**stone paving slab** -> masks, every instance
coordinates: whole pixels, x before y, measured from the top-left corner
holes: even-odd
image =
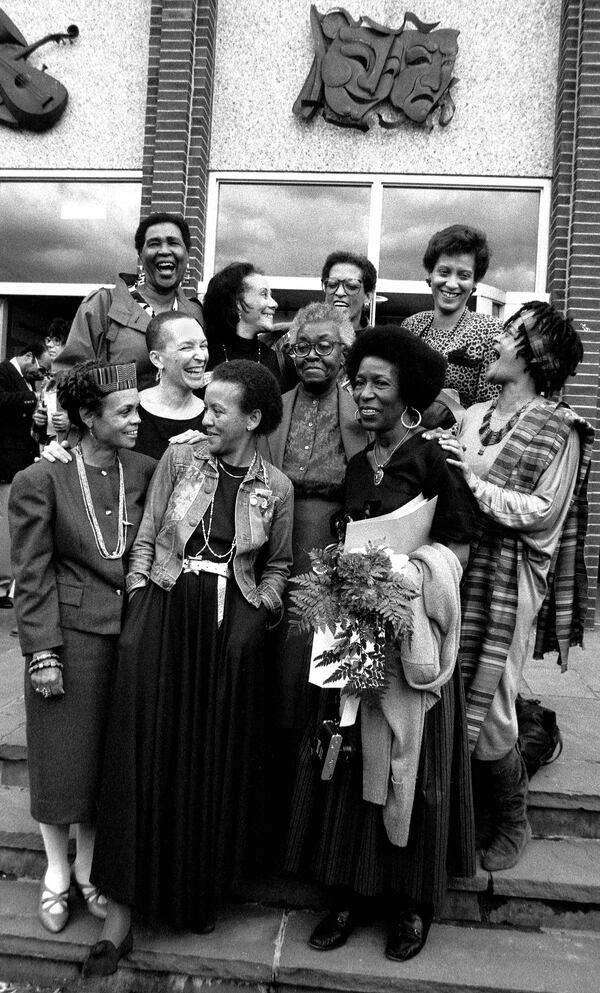
[[[97,940],[101,925],[76,903],[71,921],[60,935],[51,935],[40,926],[36,914],[38,887],[32,883],[0,881],[0,973],[10,979],[22,977],[28,968],[30,981],[53,976],[68,983],[63,989],[113,993],[132,991],[195,993],[209,986],[228,992],[237,983],[249,984],[249,989],[298,991],[353,991],[357,993],[383,993],[388,990],[403,993],[534,993],[598,993],[598,968],[600,961],[600,935],[573,931],[521,932],[499,928],[494,930],[433,924],[424,952],[408,963],[392,963],[384,958],[385,933],[381,924],[355,931],[344,948],[327,953],[314,952],[305,942],[320,915],[307,911],[270,911],[259,907],[227,908],[220,916],[214,934],[205,936],[159,933],[135,925],[135,947],[111,980],[77,982],[78,968],[90,944]]]
[[[307,947],[306,940],[319,917],[309,912],[291,912],[288,919],[277,976],[278,982],[295,990],[350,990],[362,993],[382,993],[387,990],[408,993],[440,993],[444,991],[461,990],[483,993],[487,991],[543,991],[547,993],[598,993],[598,964],[600,960],[600,936],[573,932],[568,934],[558,931],[539,934],[433,924],[425,949],[415,958],[405,963],[393,963],[384,958],[385,934],[382,926],[362,929],[353,933],[345,947],[321,954]]]
[[[600,904],[600,840],[563,840],[557,841],[537,839],[530,842],[518,864],[511,869],[491,873],[493,894],[572,902]]]

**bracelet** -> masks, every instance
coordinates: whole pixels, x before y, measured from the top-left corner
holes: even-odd
[[[43,652],[38,655],[32,656],[31,663],[33,663],[47,659],[58,659],[58,655],[53,652]]]
[[[56,668],[62,671],[63,667],[62,663],[58,659],[54,660],[49,659],[41,662],[32,663],[29,667],[28,671],[30,675],[37,671],[47,668]]]

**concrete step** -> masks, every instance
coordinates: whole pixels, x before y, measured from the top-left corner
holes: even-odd
[[[452,879],[441,919],[494,927],[506,924],[522,927],[541,926],[600,931],[600,839],[563,839],[557,840],[533,839],[516,868],[491,874],[480,867],[473,879]],[[40,879],[45,867],[44,850],[37,825],[28,814],[28,791],[13,787],[0,787],[0,872],[12,878]],[[320,886],[278,875],[247,881],[234,896],[240,901],[283,907],[321,909],[325,906],[325,891]]]
[[[506,928],[493,930],[433,923],[425,949],[414,959],[401,965],[384,959],[385,931],[381,923],[354,932],[344,948],[324,954],[313,951],[305,943],[319,916],[310,911],[279,910],[252,905],[227,907],[219,916],[214,934],[204,936],[156,931],[134,924],[134,950],[121,964],[114,978],[87,981],[84,988],[79,981],[80,965],[90,945],[99,938],[100,923],[89,916],[78,901],[74,906],[71,920],[61,935],[49,935],[37,921],[38,887],[35,883],[0,881],[0,975],[6,980],[59,985],[62,993],[84,989],[90,993],[195,993],[213,986],[221,993],[233,993],[241,988],[250,991],[300,993],[311,991],[352,991],[356,993],[524,993],[597,993],[600,935],[555,929],[523,932]]]

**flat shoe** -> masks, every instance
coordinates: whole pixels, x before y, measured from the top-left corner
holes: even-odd
[[[131,952],[133,945],[132,931],[130,929],[121,943],[117,948],[110,940],[101,940],[92,946],[82,966],[82,977],[87,978],[94,976],[106,976],[114,974],[117,970],[118,964],[121,958]]]
[[[0,596],[0,609],[12,609],[14,604],[12,598],[7,595],[2,595],[4,596]]]
[[[53,933],[57,933],[63,930],[69,919],[70,914],[68,906],[69,888],[59,893],[54,892],[45,885],[43,878],[40,885],[40,892],[38,906],[38,917],[44,928]],[[60,906],[60,911],[56,913],[51,913],[51,907]]]
[[[389,926],[387,942],[385,952],[386,957],[394,961],[405,961],[417,955],[425,945],[430,925],[419,916],[415,911],[407,910]]]
[[[348,909],[333,910],[324,917],[314,929],[308,941],[309,946],[318,951],[330,950],[343,946],[356,926],[356,918],[352,911]]]
[[[79,882],[74,874],[72,874],[72,880],[75,888],[84,900],[90,914],[97,918],[104,920],[107,914],[107,902],[105,897],[101,894],[99,888],[90,883],[86,884]],[[100,902],[103,899],[104,903]]]

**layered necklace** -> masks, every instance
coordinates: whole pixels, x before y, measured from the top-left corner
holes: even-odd
[[[201,522],[201,528],[204,545],[195,553],[199,556],[206,550],[216,559],[229,564],[233,559],[237,543],[236,535],[234,535],[230,548],[225,553],[218,553],[211,547],[210,542],[214,509],[214,501],[216,493],[216,487],[210,503],[208,526],[206,526],[203,518]],[[253,470],[257,460],[258,454],[256,450],[253,459],[249,467],[240,475],[232,473],[225,468],[220,460],[217,460],[219,469],[221,469],[230,477],[234,479],[241,480]]]
[[[99,553],[104,559],[114,560],[122,557],[125,549],[126,541],[126,528],[129,523],[126,519],[126,504],[123,468],[120,459],[116,458],[119,474],[118,517],[117,532],[118,536],[116,548],[113,552],[108,552],[94,508],[86,472],[83,456],[80,445],[77,445],[74,450],[75,458],[85,510],[93,533],[96,546]]]
[[[496,409],[498,401],[498,396],[490,405],[478,430],[481,446],[478,451],[479,456],[484,455],[484,448],[499,444],[513,428],[526,408],[532,403],[535,398],[530,398],[516,410],[514,414],[506,421],[502,427],[497,430],[491,429],[491,419]]]
[[[413,428],[410,427],[405,430],[405,433],[398,443],[394,447],[388,455],[383,461],[379,461],[376,452],[378,444],[377,441],[373,448],[373,459],[377,467],[374,471],[373,480],[375,486],[379,486],[384,478],[384,470],[397,450],[402,446],[409,436]]]
[[[257,363],[261,365],[261,345],[259,340],[255,338],[257,345]],[[229,363],[229,359],[227,353],[226,347],[224,343],[221,343],[225,358],[225,361]]]
[[[449,328],[434,328],[433,326],[435,318],[435,312],[433,313],[430,321],[427,327],[422,330],[420,337],[422,337],[427,333],[431,331],[446,331],[450,333],[456,333],[466,316],[468,309],[466,305],[464,309],[455,325]]]

